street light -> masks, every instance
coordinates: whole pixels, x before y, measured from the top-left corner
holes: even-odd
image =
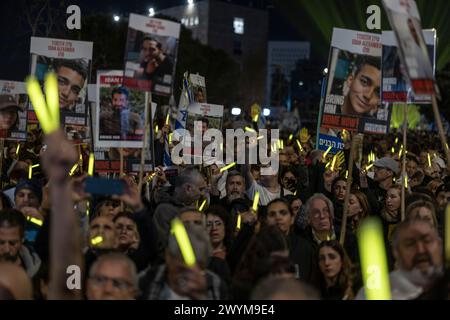
[[[271,112],[272,111],[268,108],[263,108],[263,115],[266,117],[270,116]]]
[[[194,0],[188,0],[187,3],[188,1],[188,5],[193,5],[194,4]]]
[[[120,20],[120,16],[116,15],[114,15],[113,18],[114,21],[117,22]]]
[[[231,114],[237,116],[241,114],[241,109],[238,107],[233,107],[231,111]]]
[[[323,73],[326,74],[328,73],[328,68],[324,68]]]
[[[155,11],[153,7],[152,7],[150,8],[149,9],[149,16],[152,17],[155,15]]]

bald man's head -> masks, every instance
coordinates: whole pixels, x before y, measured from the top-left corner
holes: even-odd
[[[0,286],[9,291],[13,295],[15,300],[32,300],[32,285],[30,279],[24,270],[20,266],[10,263],[0,263]]]

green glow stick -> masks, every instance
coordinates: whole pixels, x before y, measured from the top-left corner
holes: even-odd
[[[382,227],[380,221],[376,218],[366,218],[360,227],[358,234],[358,243],[361,260],[361,265],[364,284],[365,294],[368,300],[391,300],[390,284],[388,274],[388,269],[385,250]]]
[[[177,218],[172,220],[171,226],[171,230],[174,234],[182,254],[185,264],[189,267],[193,267],[196,263],[196,258],[192,246],[185,228],[182,222]]]
[[[223,172],[231,168],[236,165],[236,162],[233,162],[228,165],[220,169],[220,172]]]
[[[256,212],[258,208],[259,198],[260,195],[259,192],[255,192],[252,208],[255,212]]]
[[[60,121],[59,102],[58,86],[56,74],[52,72],[46,74],[45,79],[45,90],[46,96],[47,106],[51,120],[54,130],[58,130]]]

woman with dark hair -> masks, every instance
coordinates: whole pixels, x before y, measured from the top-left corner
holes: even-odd
[[[249,299],[249,298],[254,287],[259,281],[272,273],[272,265],[274,261],[282,258],[286,259],[289,254],[288,244],[286,238],[280,230],[275,226],[264,226],[259,232],[253,236],[235,272],[232,283],[232,291],[234,299]]]
[[[367,217],[371,215],[371,212],[368,200],[365,194],[358,190],[352,190],[349,197],[348,214],[348,218],[350,218],[354,232],[357,230],[362,220]]]
[[[321,291],[322,299],[329,300],[348,300],[354,298],[354,289],[353,291],[354,281],[352,275],[352,266],[350,260],[339,242],[335,240],[321,242],[318,248],[319,266],[319,287]]]

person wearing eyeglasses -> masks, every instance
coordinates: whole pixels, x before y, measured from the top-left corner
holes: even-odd
[[[86,295],[89,300],[134,300],[138,292],[137,287],[137,279],[136,268],[134,264],[126,255],[119,253],[110,253],[100,256],[92,266],[90,270],[87,285]]]

